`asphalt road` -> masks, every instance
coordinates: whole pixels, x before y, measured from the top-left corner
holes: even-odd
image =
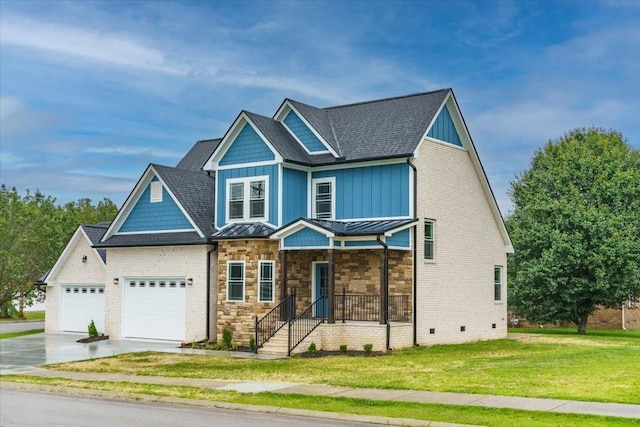
[[[0,333],[19,332],[33,330],[44,329],[44,321],[38,321],[34,322],[0,322]]]
[[[0,392],[0,425],[7,427],[34,426],[78,426],[103,427],[110,426],[146,427],[150,426],[233,427],[260,425],[260,427],[271,427],[294,426],[298,427],[371,426],[373,424],[348,422],[295,416],[221,409],[213,409],[154,403],[65,395],[50,393],[25,391],[3,388]]]

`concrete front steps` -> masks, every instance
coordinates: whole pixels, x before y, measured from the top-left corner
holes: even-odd
[[[288,328],[286,324],[258,350],[258,354],[286,355],[288,351]],[[315,330],[310,333],[301,343],[292,350],[292,355],[306,352],[311,342],[315,342],[320,349],[320,341],[319,330],[323,325],[319,325]]]

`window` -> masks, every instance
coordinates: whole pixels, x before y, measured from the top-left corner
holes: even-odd
[[[435,260],[435,221],[431,220],[425,220],[424,227],[424,260]]]
[[[158,202],[162,202],[162,186],[161,182],[157,181],[152,181],[150,187],[150,202],[153,203]]]
[[[244,262],[233,262],[229,261],[227,265],[227,301],[244,301],[244,289],[245,285],[244,268]]]
[[[252,219],[267,220],[268,180],[267,176],[227,180],[228,195],[227,218],[230,220],[248,220]]]
[[[259,261],[259,291],[258,302],[274,302],[274,261]]]
[[[313,217],[317,219],[335,219],[334,189],[335,185],[335,178],[325,178],[321,179],[313,179]]]
[[[497,301],[501,301],[502,299],[501,295],[502,293],[502,267],[498,266],[494,267],[494,300]]]

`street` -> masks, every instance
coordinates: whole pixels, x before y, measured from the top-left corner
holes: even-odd
[[[156,403],[66,395],[40,392],[21,391],[3,387],[0,391],[0,424],[4,427],[37,426],[45,425],[106,427],[111,426],[143,427],[150,426],[218,426],[233,427],[257,425],[264,427],[279,427],[286,425],[305,427],[342,426],[369,426],[373,424],[363,423],[347,422],[295,416],[221,409],[213,409]]]
[[[20,332],[25,331],[33,330],[44,329],[44,321],[38,321],[34,322],[0,322],[0,333]]]

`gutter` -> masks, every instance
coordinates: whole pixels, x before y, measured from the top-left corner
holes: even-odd
[[[210,330],[211,316],[210,312],[211,304],[210,298],[211,292],[211,254],[218,249],[218,243],[213,241],[213,246],[211,250],[207,251],[206,274],[206,328],[205,339],[202,341],[205,343],[209,342],[210,338]]]
[[[416,253],[417,249],[417,223],[413,228],[413,299],[412,297],[413,303],[413,346],[419,346],[417,339],[417,257]],[[407,158],[407,163],[413,170],[413,199],[414,197],[413,206],[413,215],[414,219],[417,219],[417,168],[411,161],[411,157]]]
[[[389,312],[388,295],[389,291],[388,280],[388,263],[389,251],[388,246],[385,242],[381,240],[380,235],[376,236],[376,240],[383,248],[384,260],[381,269],[383,273],[382,277],[383,281],[381,288],[381,295],[383,299],[382,303],[383,307],[383,318],[381,323],[386,324],[386,350],[390,351],[392,349],[390,346],[390,328],[388,312]]]

